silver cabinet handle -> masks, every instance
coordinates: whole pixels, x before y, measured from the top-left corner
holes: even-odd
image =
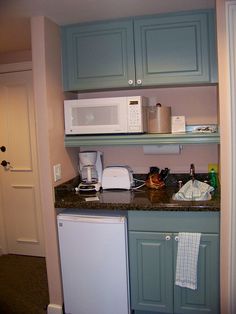
[[[179,237],[177,236],[175,236],[175,241],[179,241]]]
[[[133,80],[128,80],[128,84],[131,85],[133,85]]]
[[[140,79],[138,79],[137,82],[138,85],[141,85],[142,84],[142,80]]]
[[[171,240],[171,236],[167,235],[165,238],[166,242],[167,241]]]

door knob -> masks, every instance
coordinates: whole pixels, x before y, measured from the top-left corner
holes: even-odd
[[[4,152],[6,151],[6,147],[5,146],[1,146],[0,149],[3,153]]]
[[[4,159],[1,163],[2,166],[5,167],[11,163],[9,162],[8,162],[5,160]]]

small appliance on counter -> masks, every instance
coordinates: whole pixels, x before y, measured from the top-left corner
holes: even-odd
[[[100,190],[101,188],[102,173],[103,167],[102,157],[102,153],[98,151],[84,151],[79,153],[79,170],[82,182],[78,185],[78,190],[82,192],[96,192]]]
[[[134,185],[133,174],[131,168],[128,166],[108,166],[110,167],[106,167],[103,171],[102,178],[102,187],[104,190],[113,189],[121,189],[130,190]]]

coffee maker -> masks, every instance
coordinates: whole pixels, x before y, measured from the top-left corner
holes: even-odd
[[[80,183],[78,187],[79,191],[84,192],[95,192],[100,190],[101,186],[102,175],[103,167],[102,153],[99,151],[84,151],[79,153],[79,169],[81,180],[83,182]]]

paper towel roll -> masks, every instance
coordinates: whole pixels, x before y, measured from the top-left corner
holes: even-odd
[[[145,145],[144,144],[143,149],[144,154],[151,154],[149,155],[156,154],[180,154],[181,152],[182,146],[180,145]]]

